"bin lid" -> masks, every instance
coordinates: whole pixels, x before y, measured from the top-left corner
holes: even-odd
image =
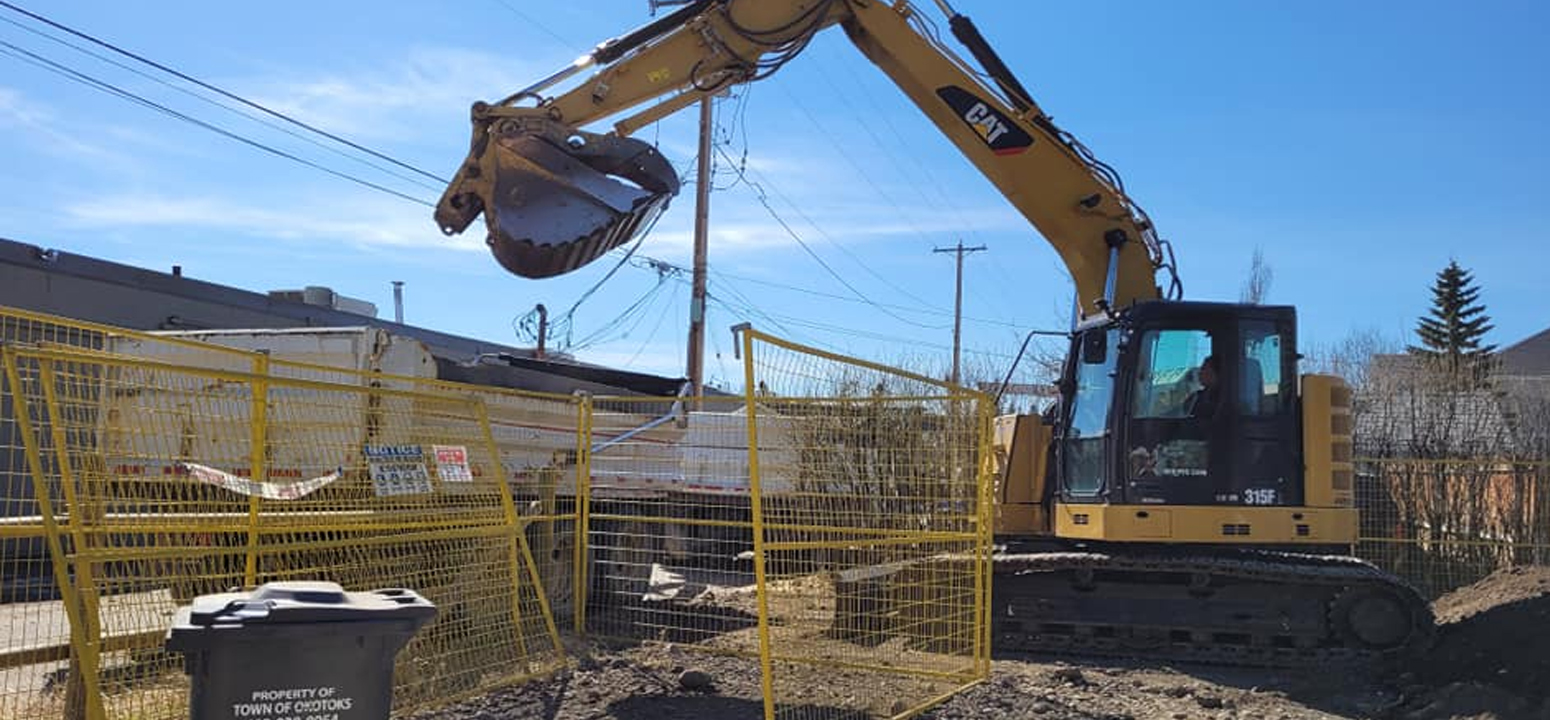
[[[248,593],[228,593],[199,596],[179,612],[174,624],[188,629],[270,624],[412,620],[422,624],[436,614],[436,608],[430,601],[412,590],[397,588],[382,589],[360,592],[347,592],[337,583],[316,581],[283,581],[267,583]]]

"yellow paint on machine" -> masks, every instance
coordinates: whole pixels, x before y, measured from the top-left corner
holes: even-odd
[[[1115,542],[1227,543],[1246,545],[1263,544],[1351,544],[1356,541],[1358,525],[1356,510],[1347,508],[1263,507],[1235,506],[1162,506],[1073,504],[1057,503],[1055,512],[1056,532],[1058,537]]]

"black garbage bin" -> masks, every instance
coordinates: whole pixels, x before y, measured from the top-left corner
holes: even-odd
[[[400,589],[349,592],[332,582],[273,582],[246,593],[202,595],[176,613],[165,647],[185,654],[185,670],[191,677],[190,720],[386,720],[392,706],[392,676],[395,656],[422,625],[435,615],[436,607],[412,590]]]

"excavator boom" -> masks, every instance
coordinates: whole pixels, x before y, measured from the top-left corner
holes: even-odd
[[[631,33],[609,41],[560,72],[497,103],[474,105],[472,149],[438,204],[436,218],[444,233],[460,233],[483,213],[492,250],[505,268],[524,277],[545,277],[575,270],[642,232],[669,203],[680,187],[677,177],[653,147],[629,136],[637,129],[734,85],[756,81],[778,70],[827,27],[841,26],[850,40],[885,73],[1053,245],[1071,271],[1084,317],[1161,296],[1156,271],[1172,267],[1149,219],[1125,193],[1117,175],[1042,112],[964,16],[952,15],[951,29],[995,79],[995,88],[924,29],[928,21],[906,0],[698,0]],[[612,118],[612,132],[594,135],[582,128]],[[596,71],[553,95],[546,93],[594,67]]]

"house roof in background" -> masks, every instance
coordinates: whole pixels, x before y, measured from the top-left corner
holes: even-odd
[[[1501,370],[1502,374],[1527,376],[1550,375],[1550,329],[1546,329],[1500,351],[1499,355],[1502,365]]]

